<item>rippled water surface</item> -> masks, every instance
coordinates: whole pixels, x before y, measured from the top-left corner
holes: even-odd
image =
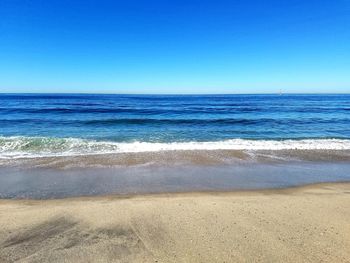
[[[122,95],[0,95],[0,136],[35,136],[59,138],[83,138],[121,142],[139,141],[154,142],[218,141],[237,138],[246,139],[290,139],[313,138],[350,138],[350,95],[236,95],[176,96]]]
[[[9,95],[0,95],[0,157],[69,155],[170,150],[264,150],[303,149],[350,150],[350,95],[236,95],[176,96],[144,95]]]

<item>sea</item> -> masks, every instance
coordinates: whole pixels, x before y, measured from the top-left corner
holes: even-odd
[[[128,194],[189,191],[214,191],[288,187],[313,183],[343,181],[350,181],[350,94],[302,94],[230,95],[124,95],[78,94],[0,94],[0,198],[56,198],[87,195],[114,194]]]

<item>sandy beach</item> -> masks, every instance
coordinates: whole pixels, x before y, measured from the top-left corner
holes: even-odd
[[[337,184],[323,184],[279,190],[209,193],[187,193],[133,196],[107,196],[35,201],[25,200],[0,200],[0,262],[7,262],[198,262],[350,262],[350,183]]]

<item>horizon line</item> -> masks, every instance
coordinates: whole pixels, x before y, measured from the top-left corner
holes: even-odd
[[[255,93],[121,93],[103,92],[99,93],[89,92],[1,92],[0,90],[0,95],[21,95],[19,94],[26,95],[37,95],[41,94],[50,95],[165,95],[184,96],[189,95],[187,96],[200,95],[282,95],[280,96],[287,95],[350,95],[350,92],[288,92],[284,93],[274,92],[269,92],[263,93],[265,92]]]

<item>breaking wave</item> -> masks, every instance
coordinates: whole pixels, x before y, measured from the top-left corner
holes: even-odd
[[[195,142],[172,142],[168,143],[154,142],[143,142],[139,141],[131,142],[124,142],[102,141],[74,138],[29,137],[0,137],[0,158],[7,159],[31,157],[29,158],[40,157],[69,156],[76,156],[119,153],[156,152],[163,151],[218,150],[245,150],[249,151],[270,150],[276,151],[281,150],[350,150],[350,140],[346,139],[311,139],[289,140],[260,140],[234,139],[219,141]]]

